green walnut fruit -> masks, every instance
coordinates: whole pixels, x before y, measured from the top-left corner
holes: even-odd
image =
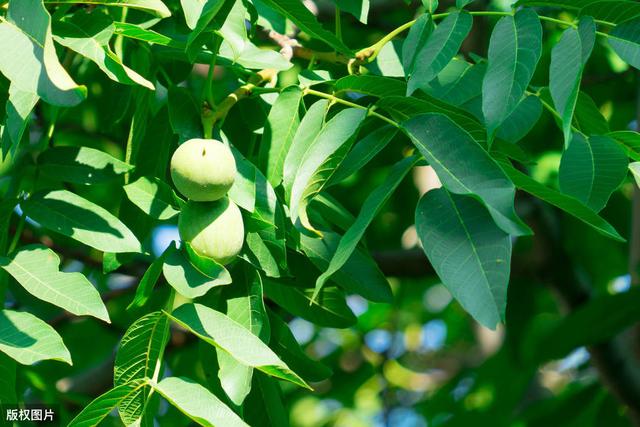
[[[220,264],[224,265],[230,262],[238,255],[242,248],[244,240],[244,227],[241,213],[238,207],[228,197],[212,202],[189,202],[183,207],[179,216],[178,226],[181,239],[189,243],[195,252],[202,256],[212,258]]]
[[[180,145],[173,155],[171,161],[171,173],[172,179],[177,189],[190,200],[203,202],[208,201],[214,201],[223,198],[232,186],[237,172],[234,157],[229,147],[219,141],[210,139],[191,139]]]

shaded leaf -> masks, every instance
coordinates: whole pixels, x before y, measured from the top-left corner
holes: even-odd
[[[412,156],[404,159],[394,165],[391,169],[385,181],[372,192],[367,198],[353,224],[346,232],[340,240],[335,252],[332,256],[328,266],[317,279],[314,294],[314,298],[329,278],[346,264],[355,250],[360,240],[362,239],[367,228],[382,207],[388,200],[400,183],[417,162],[420,158],[417,156]],[[390,292],[387,298],[391,299]]]
[[[327,187],[334,185],[344,180],[361,169],[374,157],[396,136],[398,129],[390,124],[379,128],[370,133],[355,144],[354,148],[347,154],[345,158],[334,172],[326,186]]]
[[[507,233],[514,235],[526,235],[532,231],[519,219],[514,210],[515,187],[488,153],[465,132],[447,117],[440,114],[425,114],[411,119],[403,124],[410,138],[436,172],[443,185],[453,194],[473,195],[479,198],[487,207],[496,224]]]
[[[625,61],[637,69],[640,69],[640,31],[637,30],[640,28],[640,17],[628,20],[616,26],[609,34],[608,41],[615,52]]]
[[[88,147],[61,146],[50,148],[43,152],[38,158],[39,170],[44,174],[54,179],[81,184],[93,184],[107,182],[118,178],[131,171],[134,167],[102,151]]]
[[[22,138],[27,127],[30,116],[39,99],[37,95],[33,93],[17,89],[17,85],[11,84],[9,88],[9,97],[6,106],[6,115],[4,123],[4,130],[0,136],[2,141],[2,159],[10,152],[13,154],[16,152]]]
[[[494,329],[500,321],[504,321],[511,255],[511,243],[510,236],[496,226],[492,218],[482,204],[473,198],[452,194],[443,189],[436,189],[428,192],[421,198],[416,209],[416,225],[418,236],[425,252],[436,272],[450,292],[473,317],[485,326]]]
[[[559,172],[559,183],[561,191],[576,198],[596,212],[600,211],[606,204],[611,194],[622,182],[626,178],[628,161],[623,149],[610,138],[603,136],[592,136],[587,139],[583,136],[577,133],[573,136],[571,144],[563,154]]]
[[[569,147],[572,131],[571,127],[573,116],[577,101],[583,71],[594,45],[596,26],[592,18],[584,17],[580,21],[577,29],[571,28],[565,30],[560,40],[552,50],[550,70],[550,90],[556,110],[560,113],[562,120],[562,126],[565,142],[565,147]]]
[[[318,382],[330,377],[332,373],[331,369],[322,363],[314,360],[309,357],[300,346],[298,342],[286,323],[276,314],[272,311],[269,311],[269,322],[271,326],[271,336],[270,345],[279,357],[290,367],[307,381]]]
[[[154,288],[162,272],[164,263],[168,255],[177,250],[174,242],[172,242],[159,257],[155,259],[145,272],[137,286],[135,295],[133,300],[126,309],[138,308],[145,305],[152,294]]]
[[[530,132],[537,122],[542,113],[543,105],[538,97],[531,95],[524,98],[515,109],[501,125],[496,132],[496,136],[508,142],[514,143],[519,141]],[[497,142],[493,148],[499,149]]]
[[[500,166],[516,186],[518,188],[534,196],[539,199],[559,208],[583,222],[592,227],[600,233],[608,237],[618,241],[625,241],[623,237],[616,231],[614,227],[597,214],[591,209],[573,197],[568,196],[542,184],[515,168],[510,164],[501,161]]]
[[[445,18],[428,37],[426,41],[422,46],[418,45],[419,50],[413,62],[413,67],[405,70],[406,75],[409,77],[408,82],[407,95],[411,95],[415,90],[420,89],[434,79],[437,75],[451,60],[457,53],[462,43],[467,36],[471,28],[473,20],[471,15],[466,12],[454,12]]]
[[[309,11],[303,3],[297,0],[262,0],[265,5],[285,15],[303,31],[313,38],[320,40],[326,43],[337,51],[350,56],[352,55],[351,50],[339,39],[332,33],[323,28],[311,11]]]
[[[346,303],[344,292],[335,287],[325,287],[316,299],[312,301],[313,289],[299,287],[289,281],[278,280],[278,282],[268,278],[264,280],[264,291],[270,299],[293,315],[301,317],[320,326],[339,328],[345,328],[354,325],[357,319]]]
[[[162,0],[44,0],[44,3],[49,4],[89,4],[110,6],[119,7],[126,7],[140,10],[151,13],[161,18],[165,18],[171,16],[171,13]]]

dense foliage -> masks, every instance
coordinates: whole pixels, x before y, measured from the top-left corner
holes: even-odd
[[[43,403],[55,408],[64,424],[254,426],[619,425],[640,424],[640,368],[634,348],[640,292],[629,285],[640,282],[640,199],[632,177],[640,177],[639,86],[636,69],[640,68],[640,2],[628,0],[421,1],[304,0],[0,0],[0,386],[0,405]],[[194,151],[169,167],[179,145],[195,138],[217,139],[225,164],[211,168]],[[192,166],[205,187],[184,182]]]

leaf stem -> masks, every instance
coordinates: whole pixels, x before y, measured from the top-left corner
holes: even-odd
[[[304,89],[304,94],[312,95],[324,98],[329,100],[333,103],[339,103],[343,105],[368,111],[368,115],[379,119],[384,121],[389,124],[393,125],[395,127],[400,128],[400,124],[397,122],[377,112],[370,108],[339,98],[332,94],[329,94],[309,88]]]
[[[23,211],[16,228],[14,235],[10,244],[7,250],[7,254],[11,254],[16,248],[19,241],[25,226],[26,220],[26,213]]]
[[[366,63],[371,62],[376,58],[383,47],[397,36],[411,27],[418,20],[413,20],[405,23],[391,31],[376,43],[357,52],[355,56],[355,60],[349,65],[350,73],[355,66],[361,63]],[[470,11],[469,14],[473,16],[512,16],[514,12],[490,11]],[[540,20],[554,23],[575,28],[577,28],[577,23],[566,21],[543,15],[539,15]],[[435,20],[445,18],[451,15],[454,12],[444,12],[446,13],[433,14],[432,17]],[[604,21],[597,20],[594,22],[609,26],[615,26],[615,24]],[[608,34],[602,32],[596,31],[597,35],[608,37]]]
[[[209,105],[212,109],[215,104],[213,97],[212,87],[215,68],[219,49],[222,42],[222,38],[218,34],[214,33],[213,35],[213,39],[211,48],[212,56],[208,71],[206,83],[205,82],[204,99]]]

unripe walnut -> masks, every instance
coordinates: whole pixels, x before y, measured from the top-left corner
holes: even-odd
[[[171,177],[178,191],[191,200],[198,201],[214,201],[223,198],[234,183],[237,170],[234,157],[229,147],[219,141],[210,139],[191,139],[179,146],[174,153],[171,160]]]
[[[242,216],[238,207],[227,197],[213,202],[188,202],[183,208],[179,216],[178,226],[181,239],[189,243],[195,252],[199,255],[213,259],[223,265],[228,264],[238,255],[242,248],[244,240],[244,229]]]

